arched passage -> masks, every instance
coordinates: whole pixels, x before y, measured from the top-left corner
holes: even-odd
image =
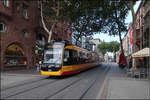
[[[24,54],[24,52],[20,45],[16,43],[13,43],[11,44],[6,48],[4,56],[4,66],[7,67],[14,66],[15,67],[19,67],[26,66],[27,62],[26,58]]]

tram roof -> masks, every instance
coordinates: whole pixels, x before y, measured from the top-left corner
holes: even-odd
[[[92,52],[88,50],[77,46],[69,43],[65,41],[57,42],[53,41],[48,43],[44,46],[46,46],[51,45],[55,43],[64,43],[65,44],[65,48],[68,49],[76,50],[88,52]]]
[[[80,51],[91,52],[87,50],[74,45],[68,45],[64,48],[67,49],[78,50]]]

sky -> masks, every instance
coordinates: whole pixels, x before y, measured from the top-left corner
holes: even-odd
[[[108,42],[113,41],[118,41],[119,43],[119,36],[115,36],[114,38],[114,36],[110,36],[106,34],[100,33],[102,34],[96,34],[92,37],[95,38],[93,39],[98,38],[102,41]],[[132,21],[132,18],[131,11],[130,11],[126,18],[125,22],[127,23],[128,26]],[[141,1],[137,1],[135,5],[134,4],[134,8],[135,12],[136,12],[138,8]],[[122,37],[122,39],[124,35],[123,33]]]

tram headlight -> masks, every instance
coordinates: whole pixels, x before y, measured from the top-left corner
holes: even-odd
[[[39,61],[39,64],[42,64],[42,61]]]
[[[61,66],[59,65],[54,66],[57,68],[58,68]]]
[[[41,65],[41,67],[47,67],[45,65]]]

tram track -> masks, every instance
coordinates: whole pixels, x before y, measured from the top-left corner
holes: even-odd
[[[65,89],[80,81],[82,78],[81,78],[77,80],[72,82],[61,89],[57,91],[51,95],[46,97],[46,98],[43,99],[46,100],[55,95],[58,93],[59,93]]]
[[[84,78],[83,77],[81,79],[77,80],[75,82],[73,82],[72,83],[55,92],[55,93],[53,93],[53,94],[45,98],[44,100],[51,99],[52,98],[53,99],[53,96],[57,95],[58,94],[66,90],[66,89],[70,88],[72,86],[77,83],[80,82],[81,83],[80,81],[84,81],[82,79],[86,79],[88,76],[86,78],[85,77]],[[79,99],[82,99],[86,93],[89,91],[89,90],[96,82],[98,78],[98,75],[96,75],[97,76],[96,79],[94,80],[94,82],[91,83],[87,88],[84,93],[82,93],[82,95],[79,97]],[[106,73],[109,70],[109,68],[106,69],[103,74]],[[54,98],[55,100],[56,98]],[[67,99],[69,99],[67,98]],[[99,73],[98,73],[99,74]],[[95,75],[94,75],[95,76]],[[60,99],[60,98],[59,98]],[[65,98],[66,99],[66,98]],[[72,99],[73,99],[73,98]]]
[[[43,79],[39,78],[41,79],[32,80],[34,81],[29,81],[25,80],[18,84],[12,86],[8,86],[1,89],[1,91],[5,91],[9,89],[18,87],[29,84],[34,83],[45,79],[41,78]],[[27,82],[26,83],[26,81],[27,81]]]
[[[48,82],[43,83],[30,88],[22,90],[23,91],[19,91],[19,89],[17,89],[18,91],[17,92],[12,94],[13,90],[12,90],[11,95],[4,96],[1,98],[6,98],[4,99],[10,98],[17,95],[30,91],[34,89],[49,85],[53,84],[57,82],[59,82],[63,79],[60,79],[63,77],[59,78],[61,77],[57,78],[59,77],[55,78],[56,80]],[[31,81],[27,83],[23,83],[12,87],[10,87],[1,92],[4,94],[6,94],[3,92],[7,91],[10,91],[11,89],[16,88],[21,88],[19,87],[23,88],[21,87],[26,86],[27,88],[27,85],[31,85],[37,82],[46,81],[44,77],[44,79],[34,80],[36,81]],[[72,78],[74,77],[69,77],[69,79]],[[79,79],[77,80],[75,81],[77,81],[81,80]],[[48,77],[47,81],[49,79]],[[69,85],[71,85],[70,83]],[[74,81],[73,82],[74,84]]]
[[[67,79],[63,79],[63,81],[61,80],[55,80],[48,82],[43,83],[32,87],[21,91],[19,91],[10,95],[3,97],[5,99],[14,98],[18,98],[22,96],[23,95],[25,95],[31,93],[31,91],[33,92],[33,96],[26,97],[32,99],[32,98],[36,98],[35,94],[34,96],[34,91],[38,90],[39,87],[39,90],[45,87],[45,90],[47,86],[48,87],[50,87],[46,90],[42,91],[44,92],[40,91],[38,92],[41,93],[39,92],[44,93],[42,92],[47,93],[42,97],[39,96],[39,98],[47,100],[47,99],[51,99],[54,96],[62,92],[70,87],[71,87],[79,82],[79,83],[82,82],[83,79],[86,79],[90,76],[86,75],[87,74],[86,71],[84,75],[84,73],[82,74],[83,73],[75,75],[77,77],[70,77]],[[100,72],[96,73],[91,77],[95,77],[96,75],[96,79],[92,80],[94,79],[91,78],[92,83],[90,83],[84,92],[79,98],[80,99],[82,99],[84,96],[89,90],[96,82],[98,78],[97,74],[100,74],[98,73]],[[54,87],[52,87],[56,84],[60,84],[62,85],[56,88],[58,89],[53,90]],[[34,81],[35,84],[36,82],[40,81],[40,82],[44,80],[46,78]],[[90,71],[88,72],[87,70],[88,74],[92,73],[94,72]],[[52,91],[54,92],[46,92],[47,90]],[[27,84],[34,84],[31,82],[29,83]],[[10,88],[8,90],[13,88],[13,87]],[[26,85],[25,82],[24,85]],[[22,84],[18,85],[21,86],[21,85]],[[65,84],[68,83],[70,84]],[[15,88],[16,88],[15,86],[14,89]],[[95,70],[96,72],[96,69]],[[80,77],[82,78],[79,78]],[[51,94],[48,94],[49,93]]]
[[[23,90],[19,92],[12,94],[8,96],[2,98],[6,98],[6,99],[13,96],[23,93],[27,92],[36,88],[42,87],[44,84],[44,86],[55,83],[56,82],[58,81],[56,80],[55,80],[41,84],[38,85],[28,89]],[[30,86],[32,84],[34,84],[30,82]],[[39,81],[41,81],[40,79]],[[43,79],[42,78],[42,80],[43,80]]]
[[[96,80],[95,78],[94,82],[92,82],[92,83],[87,89],[81,96],[79,99],[83,99],[83,98],[92,87],[93,85],[94,87],[94,84],[98,81],[99,77],[97,74]],[[108,72],[110,68],[109,66],[108,68],[106,68],[102,75],[104,76],[104,74]]]
[[[47,82],[43,84],[37,85],[28,89],[26,89],[12,94],[14,94],[8,95],[3,97],[3,98],[7,99],[17,95],[25,93],[25,92],[32,91],[33,89],[40,88],[40,87],[43,87],[43,86],[46,87],[46,86],[49,86],[49,87],[54,85],[51,85],[57,82],[59,83],[61,80],[54,80],[54,81]],[[72,85],[78,82],[83,79],[83,77],[75,80],[75,81],[74,80],[70,83],[69,84],[63,86],[63,88],[61,88],[59,90],[48,96],[45,99],[49,98],[55,95],[58,93],[62,91],[66,88],[70,87]],[[30,85],[34,83],[30,82]],[[79,74],[78,75],[76,75],[78,77]],[[40,79],[39,81],[41,81]],[[18,86],[17,88],[19,88]],[[73,77],[70,77],[73,78]],[[41,79],[44,80],[44,79]],[[12,87],[12,88],[14,88]],[[35,81],[36,82],[36,81]],[[29,84],[29,83],[28,83]],[[22,85],[21,85],[22,86]],[[15,87],[16,88],[16,87]],[[18,89],[17,89],[18,90]],[[11,93],[12,93],[12,92]]]
[[[50,84],[51,85],[57,82],[60,82],[62,80],[55,80],[55,81],[43,84],[42,84],[39,86],[38,86],[28,89],[25,90],[12,95],[10,95],[6,97],[5,98],[5,99],[12,98],[14,96],[19,95],[34,89],[39,88],[44,86],[45,87],[49,85],[50,88]],[[77,82],[82,79],[80,78],[81,79],[76,79],[76,80],[71,82],[70,84],[66,85],[62,88],[61,89],[59,88],[60,89],[51,95],[50,96],[52,96],[57,93],[61,91],[67,87],[68,87]],[[48,98],[49,96],[45,97]],[[32,99],[31,97],[30,99]],[[69,80],[68,79],[68,81],[69,81]],[[43,98],[42,97],[42,99],[43,99]]]

